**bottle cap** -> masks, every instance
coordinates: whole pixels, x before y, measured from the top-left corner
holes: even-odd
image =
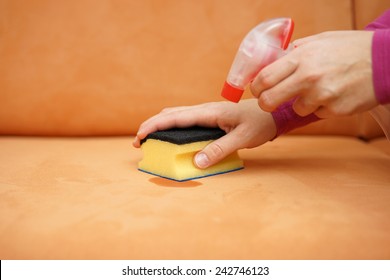
[[[282,44],[281,46],[283,50],[286,50],[288,48],[292,35],[294,28],[294,22],[292,19],[288,19],[288,25],[284,30],[281,35],[281,40]]]
[[[227,82],[225,81],[221,94],[223,97],[230,101],[237,103],[239,102],[244,92],[244,90],[232,86]]]

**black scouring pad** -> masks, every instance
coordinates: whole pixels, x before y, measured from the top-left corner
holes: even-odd
[[[183,144],[187,144],[195,142],[204,141],[215,140],[225,135],[226,134],[222,129],[218,128],[214,128],[194,126],[195,127],[183,128],[174,128],[162,131],[157,131],[149,134],[146,138],[141,141],[141,145],[142,144],[149,139],[152,139],[169,142],[169,143],[181,145]]]

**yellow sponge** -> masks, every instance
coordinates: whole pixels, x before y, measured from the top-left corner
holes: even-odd
[[[184,181],[238,170],[243,168],[243,162],[239,157],[237,152],[233,153],[217,164],[205,169],[200,169],[195,166],[193,162],[194,155],[214,140],[224,135],[224,131],[218,128],[190,127],[192,128],[178,128],[162,131],[155,132],[148,135],[142,142],[141,148],[143,152],[143,158],[139,163],[138,168],[141,171],[176,181]]]

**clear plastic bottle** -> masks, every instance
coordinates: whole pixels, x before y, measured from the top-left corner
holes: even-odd
[[[390,141],[390,104],[386,104],[388,105],[380,105],[369,111],[374,118],[379,124],[384,132],[388,140]]]
[[[233,102],[239,102],[246,87],[254,78],[261,69],[277,59],[287,52],[289,48],[289,44],[294,26],[292,19],[288,18],[276,18],[261,23],[252,29],[245,37],[241,43],[238,50],[224,85],[221,95],[225,98]]]
[[[229,72],[223,87],[221,95],[225,98],[233,102],[239,102],[246,87],[255,77],[262,68],[271,63],[291,50],[290,41],[293,32],[294,26],[292,19],[288,18],[276,18],[261,23],[252,29],[244,38],[240,45]],[[390,104],[386,105],[380,105],[371,110],[370,113],[380,125],[389,141],[390,139]]]

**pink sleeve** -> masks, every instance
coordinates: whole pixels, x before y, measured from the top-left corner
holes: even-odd
[[[286,133],[296,128],[304,126],[310,123],[315,121],[320,120],[314,113],[304,117],[299,116],[293,109],[292,105],[295,99],[294,99],[284,103],[280,106],[272,113],[276,126],[277,130],[276,137]]]
[[[385,29],[389,29],[390,27],[390,9],[386,11],[379,17],[365,27],[366,30],[372,30]]]
[[[375,32],[373,37],[372,46],[372,59],[373,79],[375,94],[377,99],[380,104],[385,104],[390,103],[390,10],[387,10],[384,14],[377,19],[366,27],[366,30],[371,30]]]

